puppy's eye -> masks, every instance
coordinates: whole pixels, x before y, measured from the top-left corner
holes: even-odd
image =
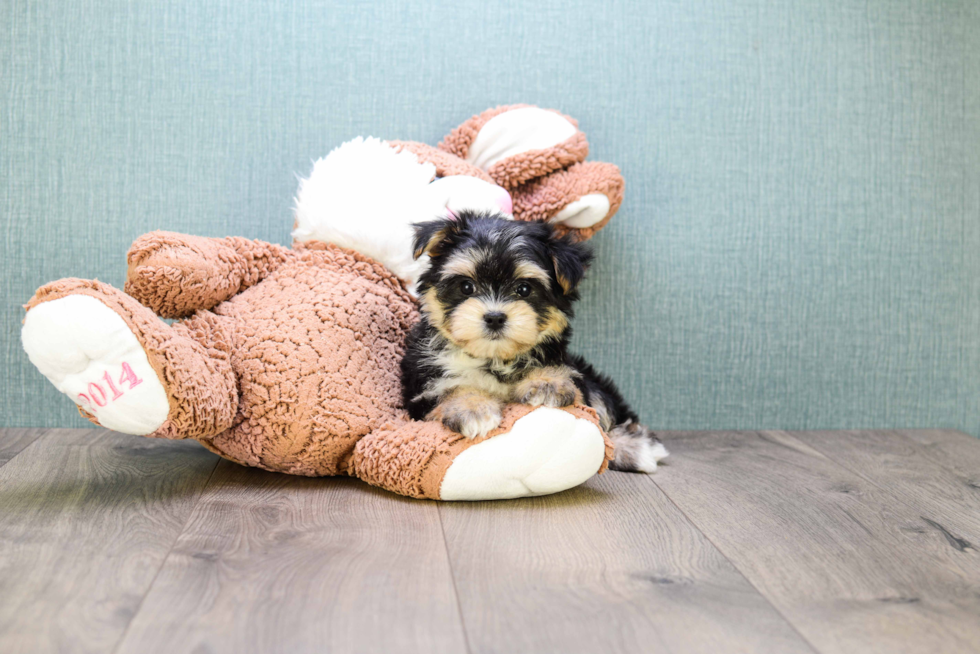
[[[530,284],[526,282],[522,282],[516,287],[515,291],[518,296],[525,298],[529,296],[532,292],[532,288]]]
[[[471,296],[475,291],[475,287],[472,281],[468,280],[463,280],[460,284],[460,291],[463,295],[467,296]]]

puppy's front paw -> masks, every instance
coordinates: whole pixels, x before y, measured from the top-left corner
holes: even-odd
[[[437,410],[444,425],[468,438],[475,438],[485,436],[500,425],[502,418],[500,405],[497,400],[479,393],[461,393],[453,396],[440,404]]]
[[[521,403],[533,406],[562,407],[574,404],[579,396],[579,392],[571,377],[570,370],[558,368],[546,368],[532,374],[517,385],[516,399]]]
[[[526,389],[520,398],[520,402],[532,406],[563,407],[574,403],[576,395],[576,388],[572,382],[560,383],[537,381],[528,384]]]

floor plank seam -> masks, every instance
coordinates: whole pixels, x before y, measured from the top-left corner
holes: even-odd
[[[798,629],[797,625],[776,606],[769,597],[748,578],[744,572],[728,555],[692,518],[657,482],[654,475],[647,475],[648,479],[686,519],[706,540],[732,567],[745,581],[785,622],[815,654],[821,654],[820,650]]]
[[[478,503],[393,501],[343,478],[329,484],[258,472],[206,453],[198,444],[135,440],[110,430],[0,429],[0,514],[0,560],[10,563],[9,591],[0,602],[0,651],[41,653],[75,649],[121,654],[132,652],[227,651],[321,650],[440,653],[633,651],[827,654],[831,652],[980,652],[979,596],[973,583],[980,568],[980,442],[968,435],[890,430],[697,432],[696,438],[672,440],[676,460],[652,476],[612,472],[550,499]],[[436,509],[446,557],[440,563],[431,511]]]
[[[199,496],[188,512],[185,520],[181,528],[176,534],[166,554],[162,559],[159,566],[129,621],[116,644],[112,649],[112,654],[117,654],[130,630],[131,626],[140,613],[147,598],[152,590],[181,536],[194,515],[198,506],[203,499],[218,467],[223,459],[217,458],[211,472],[203,485]]]
[[[914,514],[919,514],[920,519],[937,531],[949,542],[951,546],[961,551],[965,549],[976,549],[974,544],[956,536],[950,532],[942,524],[922,515],[924,508],[916,506],[904,498],[858,470],[854,469],[824,453],[821,449],[817,451],[832,463],[843,470],[863,480],[893,500],[905,506]],[[950,474],[956,477],[957,473],[946,466],[941,462],[929,457],[930,461]],[[799,440],[792,433],[782,432],[790,437]],[[919,452],[920,456],[927,456],[927,453]],[[910,441],[910,445],[916,445]]]
[[[54,430],[50,428],[40,428],[42,429],[41,433],[30,442],[19,450],[7,460],[0,462],[0,469],[15,459],[26,450],[41,440]]]
[[[445,530],[442,514],[442,507],[437,504],[436,508],[444,544],[444,549],[449,569],[460,623],[463,633],[465,647],[468,654],[473,654],[473,649],[471,645],[469,633],[466,624],[456,580],[455,572]]]
[[[934,452],[918,443],[904,433],[904,431],[915,431],[913,430],[884,430],[891,432],[899,437],[920,456],[945,471],[953,477],[961,477],[962,473],[951,467],[947,464],[943,457],[937,457]],[[980,445],[980,439],[975,439],[968,434],[954,430],[948,430],[956,433],[963,434],[965,437],[977,441]],[[838,464],[848,470],[851,469],[840,463]],[[863,478],[865,478],[862,473],[854,472]],[[835,458],[830,460],[837,462]]]

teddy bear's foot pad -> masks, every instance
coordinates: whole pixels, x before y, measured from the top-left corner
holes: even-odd
[[[518,419],[510,430],[469,447],[458,456],[446,472],[440,488],[440,500],[473,500],[506,499],[551,494],[577,486],[596,474],[602,464],[605,454],[605,442],[599,429],[594,423],[557,408],[541,407]]]
[[[169,411],[169,402],[166,393],[137,338],[122,317],[94,297],[86,295],[70,295],[33,306],[27,314],[22,331],[22,343],[31,361],[55,386],[106,428],[129,434],[146,435],[154,432],[166,421]]]

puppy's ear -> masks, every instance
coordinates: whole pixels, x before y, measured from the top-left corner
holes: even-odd
[[[550,245],[552,261],[555,269],[556,278],[566,296],[574,291],[583,278],[593,256],[590,248],[583,243],[575,242],[567,235],[561,238],[553,239]]]
[[[413,252],[413,258],[417,260],[424,254],[432,256],[438,256],[441,244],[458,231],[458,221],[447,218],[413,224],[414,233]]]

